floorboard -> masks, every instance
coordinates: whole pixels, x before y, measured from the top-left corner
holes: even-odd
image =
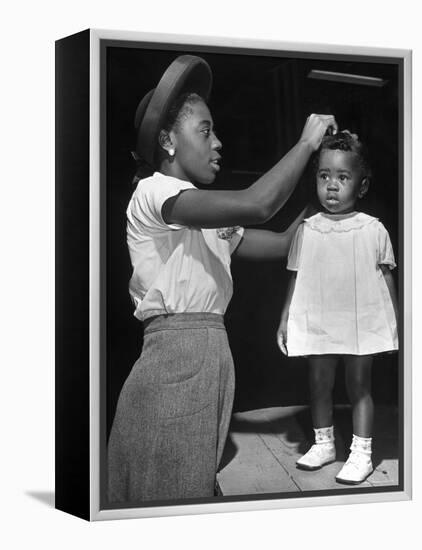
[[[346,460],[351,437],[351,407],[338,407],[335,412],[336,422],[335,426],[337,457],[335,462],[317,471],[312,472],[301,470],[296,467],[296,460],[305,453],[312,443],[313,432],[308,407],[277,407],[234,413],[230,431],[218,477],[218,481],[222,495],[232,495],[259,494],[348,489],[348,487],[337,483],[334,478]],[[354,488],[397,486],[399,477],[398,471],[397,436],[398,419],[397,410],[391,407],[381,407],[376,410],[374,422],[373,461],[375,470],[367,480]]]

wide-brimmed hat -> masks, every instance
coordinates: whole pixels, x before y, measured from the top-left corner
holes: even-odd
[[[188,55],[182,55],[174,60],[164,73],[156,87],[148,92],[140,102],[137,108],[134,121],[135,127],[138,131],[137,137],[136,152],[142,159],[152,166],[154,165],[154,156],[158,142],[158,136],[170,108],[176,98],[181,95],[189,92],[196,93],[207,101],[211,92],[212,82],[212,72],[207,62],[198,56]]]

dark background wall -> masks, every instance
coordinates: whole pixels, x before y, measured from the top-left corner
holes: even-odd
[[[399,240],[398,131],[398,69],[396,64],[355,61],[350,58],[302,58],[277,55],[262,56],[194,51],[174,51],[118,47],[106,48],[106,96],[105,109],[106,131],[106,217],[107,231],[106,254],[106,348],[107,424],[111,423],[120,388],[141,351],[142,341],[142,324],[133,317],[133,309],[127,291],[131,270],[125,236],[125,211],[133,189],[131,183],[135,166],[130,154],[135,142],[133,118],[138,102],[158,81],[165,69],[178,54],[197,53],[208,61],[213,71],[214,83],[210,106],[218,135],[223,144],[223,166],[214,187],[222,189],[241,189],[251,184],[277,161],[298,139],[307,116],[313,112],[334,113],[341,128],[357,133],[369,147],[374,177],[368,194],[359,206],[362,211],[379,217],[389,231],[397,257]],[[239,262],[232,264],[235,293],[226,315],[226,323],[236,368],[237,383],[234,409],[239,410],[306,403],[308,398],[306,360],[299,358],[286,359],[277,348],[275,336],[288,278],[284,262]],[[397,403],[397,354],[379,356],[375,359],[373,380],[375,403]],[[308,169],[288,204],[263,227],[281,232],[308,200],[314,200],[314,185]],[[383,87],[311,79],[308,75],[313,69],[379,77],[385,80]],[[335,393],[336,402],[347,402],[342,369],[338,371]],[[397,282],[399,266],[394,273]]]

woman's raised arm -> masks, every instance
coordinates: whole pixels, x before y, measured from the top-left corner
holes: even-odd
[[[287,201],[294,189],[311,155],[319,146],[326,131],[331,127],[336,133],[337,125],[334,116],[313,114],[308,118],[299,141],[278,163],[247,189],[239,191],[187,190],[170,199],[163,205],[162,214],[166,223],[175,223],[195,227],[211,228],[232,225],[249,225],[263,223],[272,217]]]

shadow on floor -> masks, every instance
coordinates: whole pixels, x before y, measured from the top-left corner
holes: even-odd
[[[27,491],[25,494],[30,497],[31,497],[36,500],[49,507],[54,508],[55,506],[55,493],[53,492],[41,491]]]
[[[261,410],[258,416],[252,410],[250,420],[247,412],[234,415],[230,427],[230,432],[264,434],[284,434],[285,441],[298,445],[299,454],[305,454],[314,441],[314,435],[309,407],[302,408],[286,407],[283,413],[278,416],[270,415],[265,419],[265,409]],[[375,469],[384,459],[398,459],[398,412],[396,407],[379,407],[375,409],[374,420],[373,453],[372,458]],[[337,455],[338,460],[345,461],[349,452],[349,448],[352,438],[352,414],[350,405],[335,407],[334,420]],[[238,450],[229,433],[219,470],[228,465],[236,456]]]

